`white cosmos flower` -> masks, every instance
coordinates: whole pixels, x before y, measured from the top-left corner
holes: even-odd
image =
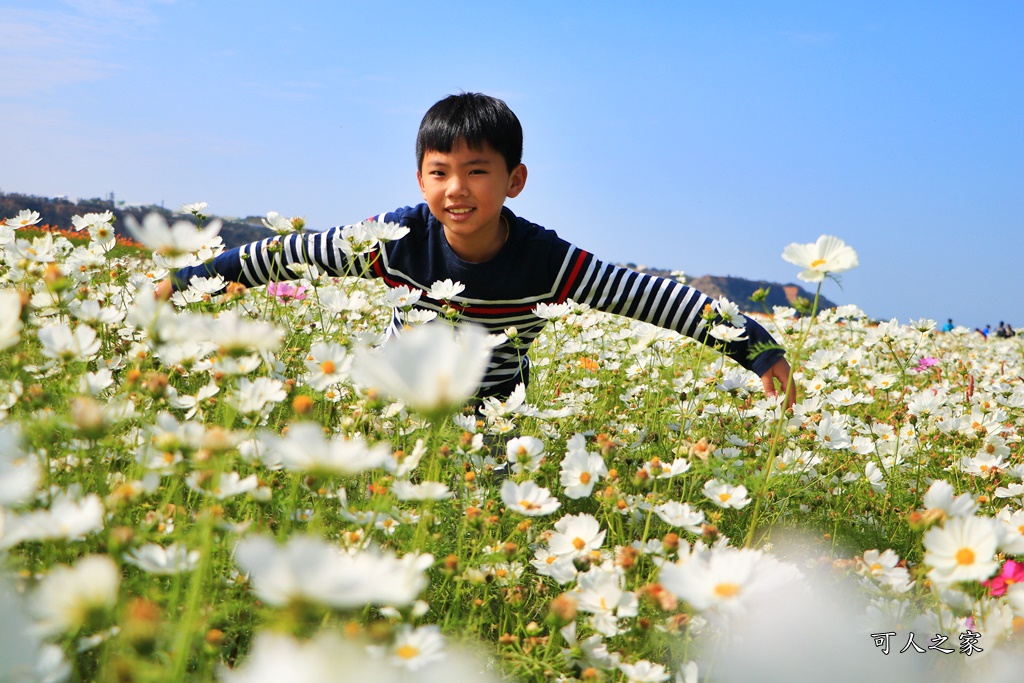
[[[106,555],[91,555],[82,559],[73,567],[57,565],[45,576],[33,597],[32,609],[37,619],[36,627],[41,636],[51,636],[74,631],[91,623],[97,616],[112,609],[116,605],[120,581],[120,572],[113,560]]]
[[[415,671],[431,663],[445,659],[445,638],[441,635],[439,626],[433,624],[425,625],[414,629],[405,623],[398,629],[393,643],[389,649],[390,663],[410,671]]]
[[[125,317],[125,312],[116,309],[112,307],[103,308],[98,301],[91,299],[84,301],[73,301],[69,303],[68,309],[74,317],[88,323],[104,325],[108,325],[120,322]]]
[[[49,510],[40,510],[18,515],[7,516],[5,533],[0,537],[0,549],[11,547],[27,540],[45,541],[52,540],[79,540],[104,528],[104,509],[100,498],[94,494],[90,494],[78,501],[67,494],[60,494],[54,497]]]
[[[703,511],[692,509],[688,503],[671,500],[652,508],[657,516],[671,526],[682,528],[696,534],[701,533],[705,519]]]
[[[415,500],[419,501],[426,500],[441,500],[449,498],[453,495],[447,485],[439,482],[423,482],[415,484],[407,480],[398,480],[393,483],[392,487],[392,491],[399,500]]]
[[[78,325],[73,331],[65,322],[54,325],[49,325],[38,330],[37,336],[42,345],[41,351],[44,356],[65,362],[76,361],[88,361],[95,357],[100,348],[100,341],[97,337],[95,330],[87,325]]]
[[[536,316],[546,320],[552,320],[560,318],[568,314],[572,309],[572,305],[569,301],[564,303],[552,304],[541,303],[536,305],[533,311]]]
[[[279,235],[286,235],[295,232],[296,229],[292,219],[283,216],[275,211],[270,211],[262,221],[263,225],[267,228],[273,231]]]
[[[293,536],[281,547],[270,537],[254,536],[241,540],[235,550],[235,562],[250,575],[253,589],[261,599],[271,605],[282,607],[292,602],[310,602],[340,609],[358,608],[368,605],[402,606],[412,604],[427,585],[426,571],[433,563],[433,555],[412,553],[400,558],[389,552],[373,550],[347,552],[318,538]]]
[[[426,413],[447,411],[459,406],[475,393],[482,379],[490,357],[491,350],[488,335],[482,328],[471,325],[461,326],[457,332],[444,323],[416,327],[389,341],[380,353],[374,353],[363,347],[356,347],[352,376],[359,383],[376,389],[414,410]]]
[[[678,562],[662,564],[658,578],[663,587],[701,612],[709,610],[725,613],[739,613],[749,608],[753,599],[769,597],[780,588],[801,581],[803,575],[795,566],[781,562],[760,551],[721,546],[704,553],[692,555]]]
[[[736,304],[725,297],[721,295],[713,304],[715,309],[722,318],[730,325],[741,328],[745,328],[746,323],[746,319]]]
[[[545,548],[538,547],[531,564],[540,575],[550,577],[558,583],[563,585],[574,581],[579,573],[571,556],[559,556]]]
[[[345,226],[335,234],[334,241],[335,246],[340,249],[350,258],[360,254],[368,253],[380,244],[373,231],[368,227],[373,221],[364,221],[357,224]]]
[[[180,213],[195,214],[202,214],[208,207],[208,202],[196,202],[194,203],[186,203],[181,205],[180,209]]]
[[[101,213],[86,213],[84,216],[76,215],[72,217],[72,226],[76,231],[80,231],[84,229],[90,229],[93,225],[102,224],[108,227],[115,217],[111,211],[106,211]]]
[[[541,487],[531,480],[519,484],[507,479],[502,485],[501,492],[501,497],[506,506],[511,510],[527,516],[542,516],[550,514],[559,508],[561,504],[557,499],[552,496],[547,488]]]
[[[205,479],[199,471],[193,471],[186,479],[186,483],[190,489],[204,495],[209,495],[221,501],[242,494],[255,492],[259,485],[257,476],[253,474],[243,478],[239,473],[234,471],[221,474],[213,479]]]
[[[506,445],[506,454],[508,462],[512,464],[512,471],[517,474],[527,471],[532,473],[538,470],[543,460],[544,448],[544,443],[541,439],[530,436],[522,436],[510,439]]]
[[[1024,509],[1018,509],[1011,512],[1010,508],[1004,507],[997,513],[995,519],[999,520],[1000,540],[1000,548],[1007,554],[1020,556],[1024,554]]]
[[[141,225],[133,216],[127,215],[125,222],[126,228],[137,241],[155,253],[172,259],[194,253],[209,246],[221,229],[221,221],[215,219],[201,229],[187,221],[178,221],[169,227],[163,216],[154,211],[145,216]]]
[[[19,293],[12,289],[2,289],[0,293],[0,351],[13,346],[20,341],[20,331],[22,327],[21,316],[21,298]]]
[[[284,335],[281,329],[269,322],[244,318],[233,312],[226,312],[215,318],[199,318],[194,323],[193,333],[217,345],[221,354],[235,356],[254,351],[276,349]]]
[[[723,482],[713,478],[707,481],[703,488],[703,494],[718,507],[725,508],[741,509],[750,503],[751,499],[747,497],[747,488],[741,485],[736,486]]]
[[[995,555],[1000,539],[999,523],[991,517],[951,517],[943,526],[930,528],[924,535],[923,542],[925,550],[924,564],[933,568],[927,574],[937,585],[944,586],[961,581],[980,581],[991,577],[1000,567]]]
[[[394,241],[402,238],[410,232],[409,228],[393,222],[385,222],[379,220],[375,221],[367,221],[365,224],[366,230],[380,242],[385,242]]]
[[[449,300],[460,293],[465,290],[465,285],[460,282],[454,282],[450,279],[444,279],[446,280],[434,282],[427,294],[431,298],[440,301],[444,301]]]
[[[746,330],[742,327],[736,327],[726,324],[717,324],[707,333],[712,337],[726,343],[746,339]]]
[[[628,683],[658,683],[669,680],[670,675],[663,665],[641,659],[631,664],[624,663],[620,663],[618,667],[621,672],[626,675]]]
[[[385,292],[385,298],[393,307],[401,309],[406,309],[417,303],[422,295],[422,291],[418,289],[412,289],[406,286],[402,285],[401,286],[390,288]]]
[[[318,391],[322,391],[331,385],[343,381],[348,375],[353,361],[346,348],[335,342],[316,342],[311,347],[305,363],[309,375],[306,381],[309,386]]]
[[[817,440],[827,448],[834,450],[840,450],[848,448],[852,445],[852,440],[847,429],[841,425],[838,413],[823,411],[821,419],[817,426],[816,431]]]
[[[845,271],[855,267],[859,264],[856,252],[842,240],[833,236],[821,235],[815,243],[806,244],[792,243],[786,247],[782,255],[784,260],[805,269],[797,276],[802,280],[810,282],[821,282],[826,275]]]
[[[935,480],[925,494],[923,501],[926,512],[931,512],[932,516],[942,519],[949,517],[971,517],[978,509],[978,505],[968,492],[954,497],[954,490],[952,485],[943,480]]]
[[[361,435],[356,434],[351,437],[337,437],[329,438],[324,435],[322,427],[316,424],[303,422],[291,425],[286,435],[282,437],[264,437],[262,440],[268,451],[264,456],[264,462],[272,462],[288,470],[328,476],[353,476],[369,470],[385,466],[391,455],[390,447],[383,442],[370,446]]]
[[[556,523],[554,532],[550,535],[548,544],[551,552],[558,556],[581,557],[600,549],[604,541],[606,532],[595,517],[586,513],[581,513],[577,515],[565,515]]]
[[[561,649],[561,653],[568,666],[578,666],[581,670],[591,667],[598,669],[613,669],[618,665],[620,658],[620,653],[616,651],[609,651],[603,637],[599,634],[592,635],[581,641],[577,639],[577,624],[574,620],[559,631],[569,647]]]
[[[592,614],[591,625],[597,632],[610,637],[618,634],[620,630],[618,619],[637,616],[639,603],[636,594],[623,588],[624,576],[617,571],[606,569],[600,566],[592,566],[590,570],[577,576],[578,608],[582,611]]]
[[[906,568],[898,565],[900,558],[893,550],[888,549],[881,553],[876,549],[865,551],[861,559],[863,563],[862,567],[872,578],[900,593],[906,592],[913,584]]]
[[[166,547],[155,544],[148,544],[139,548],[131,550],[125,557],[125,561],[149,573],[161,575],[171,575],[193,570],[198,564],[200,557],[199,551],[190,551],[183,545],[174,543]]]
[[[885,491],[886,485],[884,473],[875,462],[868,462],[865,468],[865,478],[873,490],[880,493]]]
[[[591,495],[594,487],[601,477],[607,476],[608,470],[605,461],[599,453],[588,452],[584,445],[583,449],[570,447],[560,465],[560,482],[563,487],[565,495],[573,499],[583,498]]]
[[[16,229],[33,225],[39,223],[41,219],[38,212],[25,209],[19,212],[15,217],[6,219],[6,225]]]
[[[287,398],[287,392],[284,388],[284,383],[279,380],[268,377],[258,377],[252,381],[246,377],[238,381],[237,393],[231,399],[239,413],[246,415],[256,415],[266,412],[273,408],[273,404],[279,403]]]

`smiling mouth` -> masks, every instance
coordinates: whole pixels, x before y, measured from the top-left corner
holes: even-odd
[[[451,213],[457,215],[464,215],[470,213],[474,209],[467,207],[460,207],[458,208],[449,208],[445,210]]]

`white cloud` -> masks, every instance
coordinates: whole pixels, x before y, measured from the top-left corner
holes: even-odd
[[[43,9],[7,9],[0,16],[0,34],[6,37],[0,44],[0,62],[5,66],[0,71],[0,99],[18,99],[37,94],[50,94],[66,85],[105,79],[122,68],[108,56],[113,42],[128,40],[141,28],[159,23],[156,6],[169,4],[169,0],[66,0],[63,8]]]

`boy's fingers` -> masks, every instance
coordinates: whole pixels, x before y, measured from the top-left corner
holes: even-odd
[[[155,289],[154,295],[159,300],[165,300],[169,299],[172,293],[172,285],[170,279],[165,279],[158,283]]]
[[[778,380],[780,388],[784,391],[786,396],[785,407],[790,408],[795,402],[795,385],[790,382],[790,367],[784,359],[780,359],[762,376],[762,380],[765,391],[768,396],[776,396],[778,392],[775,386],[775,380]]]

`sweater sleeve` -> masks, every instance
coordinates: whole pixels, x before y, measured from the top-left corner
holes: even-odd
[[[173,277],[174,290],[186,289],[193,277],[210,277],[218,275],[230,282],[236,282],[252,287],[275,281],[295,279],[300,276],[287,266],[295,264],[315,266],[333,276],[357,276],[372,277],[371,266],[377,254],[376,250],[352,256],[343,248],[342,227],[337,227],[321,232],[293,233],[283,237],[274,236],[225,251],[216,257],[201,264],[180,268]]]
[[[713,304],[713,300],[696,289],[673,280],[601,262],[592,255],[581,250],[576,250],[577,267],[571,270],[564,290],[573,301],[587,304],[598,310],[628,317],[677,332],[719,349],[742,366],[760,376],[769,370],[784,355],[784,351],[764,327],[750,317],[745,316],[745,338],[726,343],[710,336],[708,322],[703,315],[705,307]],[[772,346],[754,354],[756,347]]]

